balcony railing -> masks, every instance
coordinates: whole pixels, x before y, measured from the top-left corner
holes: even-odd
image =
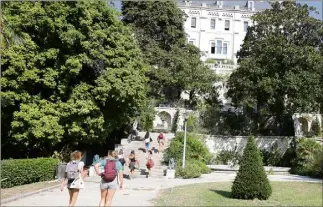
[[[230,75],[233,71],[237,69],[238,66],[237,65],[225,64],[210,63],[206,63],[206,65],[208,65],[212,71],[213,71],[217,74],[222,75]]]

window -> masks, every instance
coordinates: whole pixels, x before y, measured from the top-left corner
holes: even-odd
[[[191,22],[191,28],[196,28],[196,17],[192,17]]]
[[[211,54],[215,54],[215,43],[213,41],[211,44]]]
[[[211,29],[215,29],[215,19],[211,19],[211,24],[210,25]]]
[[[223,54],[225,54],[226,56],[227,52],[227,45],[228,47],[227,43],[224,43],[223,46]]]
[[[222,41],[221,40],[217,40],[217,54],[222,54]]]
[[[230,30],[230,21],[229,20],[225,20],[225,30],[228,31]]]
[[[190,40],[189,43],[190,44],[194,45],[194,41],[192,40]]]
[[[245,21],[244,24],[244,32],[247,32],[248,26],[248,22]]]

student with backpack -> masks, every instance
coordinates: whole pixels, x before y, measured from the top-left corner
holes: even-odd
[[[69,206],[74,206],[76,202],[79,192],[79,190],[84,188],[84,174],[83,170],[84,166],[84,162],[80,161],[83,154],[79,151],[74,151],[72,154],[72,159],[68,164],[67,163],[64,180],[63,178],[62,180],[60,189],[62,192],[66,184],[69,191],[69,198],[70,196],[69,202]]]
[[[149,131],[147,131],[144,138],[146,152],[148,152],[148,151],[150,147],[150,142],[152,142],[152,137],[151,139]]]
[[[159,146],[159,151],[160,151],[164,150],[162,149],[163,147],[161,146],[165,144],[165,137],[163,133],[164,132],[160,132],[159,137],[158,135],[157,139]]]
[[[116,159],[115,158],[117,155],[116,151],[109,151],[108,154],[108,158],[105,159],[95,165],[95,170],[98,175],[102,178],[100,183],[101,195],[99,206],[111,206],[112,200],[116,191],[118,187],[122,188],[123,184],[123,175],[122,166],[120,162]],[[104,170],[101,174],[100,169],[101,165],[102,166],[104,167]]]
[[[154,166],[153,155],[153,153],[150,149],[148,152],[148,157],[147,161],[146,166],[148,170],[148,173],[147,178],[151,178],[152,174],[151,175],[151,170]]]

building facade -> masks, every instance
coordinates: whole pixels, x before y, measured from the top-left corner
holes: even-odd
[[[184,27],[187,34],[187,41],[200,49],[202,55],[202,59],[216,74],[228,77],[238,66],[236,56],[242,45],[248,28],[252,23],[251,17],[260,10],[255,10],[255,1],[246,1],[244,6],[239,5],[229,6],[224,5],[223,1],[214,1],[212,4],[202,3],[198,1],[194,3],[191,1],[185,1],[178,3],[179,7],[185,14],[186,19]],[[224,82],[216,83],[219,88],[219,98],[222,102],[224,107],[223,110],[233,109],[230,105],[231,100],[225,97],[227,90],[226,84]]]
[[[212,4],[200,3],[194,3],[191,1],[187,1],[179,3],[179,7],[186,15],[185,30],[187,34],[188,42],[198,47],[201,51],[203,60],[209,63],[228,64],[236,65],[237,61],[236,55],[240,48],[246,34],[248,26],[252,25],[251,16],[257,12],[254,6],[254,1],[246,1],[246,6],[242,7],[238,5],[234,6],[224,6],[222,1],[216,1]]]

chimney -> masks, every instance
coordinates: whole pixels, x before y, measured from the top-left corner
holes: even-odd
[[[222,8],[223,6],[223,1],[216,1],[215,4],[218,8]]]
[[[246,6],[248,10],[254,11],[255,9],[254,5],[254,1],[247,1],[247,2]]]

